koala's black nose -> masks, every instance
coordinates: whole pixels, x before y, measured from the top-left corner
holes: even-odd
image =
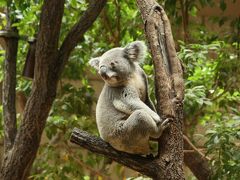
[[[108,75],[106,75],[107,71],[107,67],[105,66],[101,66],[99,72],[100,75],[104,77]]]

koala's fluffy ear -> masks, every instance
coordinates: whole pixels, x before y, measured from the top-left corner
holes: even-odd
[[[97,71],[99,68],[99,64],[100,60],[97,56],[97,58],[92,58],[89,62],[90,66],[94,67]]]
[[[143,43],[145,42],[139,41],[135,41],[127,45],[124,49],[124,54],[126,57],[128,59],[135,62],[142,62],[144,60],[146,53],[146,49],[147,49],[145,44]]]

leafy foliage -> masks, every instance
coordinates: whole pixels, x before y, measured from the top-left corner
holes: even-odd
[[[240,154],[239,140],[240,134],[239,104],[240,100],[239,85],[239,70],[236,68],[239,64],[234,45],[228,44],[222,41],[215,41],[210,44],[205,45],[197,44],[190,44],[186,45],[181,42],[181,49],[179,53],[179,56],[183,61],[186,66],[186,84],[184,104],[185,116],[185,125],[191,135],[194,133],[194,128],[199,122],[208,126],[212,130],[207,130],[207,140],[205,145],[207,149],[207,153],[211,158],[211,164],[214,172],[213,179],[238,179],[240,176],[238,169],[239,169]]]
[[[214,123],[212,129],[206,132],[209,139],[206,143],[207,150],[207,154],[211,155],[211,164],[214,170],[214,174],[213,179],[226,179],[224,178],[233,179],[238,179],[240,176],[239,167],[240,169],[240,149],[239,145],[240,135],[240,115],[235,115],[229,120],[229,115],[225,116],[221,113],[217,113],[214,118],[217,118],[217,123]]]

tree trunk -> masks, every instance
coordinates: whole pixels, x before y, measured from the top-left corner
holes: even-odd
[[[5,57],[3,72],[4,71],[2,94],[3,110],[4,130],[5,128],[4,135],[4,153],[6,153],[12,148],[16,134],[17,130],[16,121],[16,106],[15,108],[16,100],[16,89],[15,91],[16,85],[16,62],[17,58],[18,42],[18,33],[16,29],[11,27],[12,23],[13,23],[10,18],[10,1],[8,1],[8,5],[6,9],[6,18],[7,20],[6,31],[1,31],[1,37],[4,39]]]
[[[24,110],[23,117],[11,150],[4,154],[4,157],[0,173],[0,179],[9,180],[22,180],[27,178],[38,149],[40,142],[42,133],[45,126],[46,120],[54,99],[55,99],[58,80],[71,52],[77,44],[82,38],[84,34],[93,23],[98,16],[106,2],[106,0],[100,0],[90,4],[89,8],[85,12],[79,21],[72,28],[63,42],[62,46],[58,49],[59,36],[64,7],[65,0],[45,0],[42,7],[42,11],[40,19],[40,25],[37,40],[35,57],[36,61],[34,72],[34,79],[31,93]]]
[[[15,97],[16,91],[15,89],[16,85],[16,62],[18,45],[18,41],[17,37],[4,37],[5,41],[6,48],[5,51],[4,72],[3,85],[3,92],[2,90],[3,95],[2,100],[3,104],[3,108],[4,130],[4,152],[6,153],[12,148],[13,144],[16,134],[17,130],[16,123],[16,112],[15,101],[16,95]]]
[[[158,173],[156,179],[184,179],[183,168],[183,136],[182,132],[183,118],[183,91],[184,87],[183,78],[183,73],[180,61],[177,57],[174,42],[171,31],[170,23],[162,7],[153,0],[136,0],[141,13],[145,26],[145,31],[151,52],[155,71],[155,86],[157,102],[157,110],[161,117],[165,118],[169,117],[173,118],[173,122],[171,124],[169,129],[165,130],[159,141],[159,158],[157,162],[159,167],[162,171]]]

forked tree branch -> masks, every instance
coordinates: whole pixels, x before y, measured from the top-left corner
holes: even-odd
[[[44,0],[41,13],[39,29],[37,40],[35,58],[36,56],[36,62],[34,70],[34,78],[31,92],[24,110],[23,117],[21,122],[11,150],[4,154],[3,160],[0,171],[0,179],[8,180],[19,179],[26,179],[29,174],[32,163],[36,156],[38,148],[40,144],[41,136],[50,110],[54,99],[56,96],[56,91],[59,79],[63,68],[70,54],[73,49],[81,39],[83,35],[92,24],[100,12],[106,1],[107,0],[100,0],[90,1],[92,2],[88,10],[87,10],[79,21],[72,29],[64,41],[59,52],[59,38],[65,0]]]
[[[172,80],[170,68],[171,65],[180,65],[175,63],[171,63],[170,61],[174,61],[179,59],[171,59],[173,56],[169,56],[168,43],[169,37],[166,38],[164,33],[165,29],[161,7],[157,4],[155,0],[136,0],[141,13],[143,20],[145,23],[145,30],[152,56],[154,65],[155,74],[157,106],[158,113],[164,118],[169,117],[173,117],[174,120],[170,127],[163,135],[159,156],[151,159],[120,152],[112,148],[103,141],[99,141],[95,138],[75,130],[73,133],[77,134],[77,136],[72,135],[72,142],[78,142],[78,144],[94,152],[103,154],[120,163],[155,179],[184,179],[183,172],[183,151],[182,128],[182,102],[180,102],[180,106],[176,107],[173,99],[177,91],[183,89],[175,89]],[[183,74],[178,74],[181,79]],[[169,42],[173,44],[173,41]],[[172,52],[173,54],[177,52]]]
[[[142,173],[151,177],[156,176],[155,174],[157,170],[157,161],[156,163],[158,157],[145,157],[138,155],[134,155],[124,152],[118,151],[111,146],[100,138],[92,135],[85,131],[81,130],[77,128],[74,128],[71,135],[70,140],[71,142],[91,151],[91,152],[106,156],[107,157],[125,166]],[[190,141],[185,135],[184,138],[184,146],[186,150],[194,150],[191,152],[186,151],[184,159],[185,164],[189,167],[196,177],[201,180],[208,179],[211,173],[207,163],[208,159],[199,151],[197,149]]]

